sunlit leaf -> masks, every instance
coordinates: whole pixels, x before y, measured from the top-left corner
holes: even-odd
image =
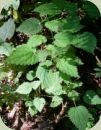
[[[41,32],[42,26],[39,20],[35,18],[30,18],[26,20],[21,23],[21,24],[17,29],[18,32],[20,32],[24,33],[28,35],[31,35]]]
[[[16,92],[20,94],[29,94],[32,90],[32,85],[30,83],[26,82],[22,83],[17,89]]]
[[[13,6],[14,9],[18,9],[18,8],[20,4],[20,0],[0,0],[0,14],[2,10],[3,9],[8,10],[10,6]]]
[[[36,109],[40,112],[41,112],[44,107],[46,103],[45,99],[44,98],[40,98],[38,97],[34,99],[33,102],[34,105]]]
[[[6,39],[9,39],[13,36],[15,31],[15,27],[14,20],[10,18],[8,21],[3,24],[0,28],[0,40],[1,38],[4,42]]]
[[[29,65],[34,64],[38,62],[38,58],[36,53],[30,46],[25,44],[25,45],[18,46],[7,59],[7,63],[9,64],[22,65]]]

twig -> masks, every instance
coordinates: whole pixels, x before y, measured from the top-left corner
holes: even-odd
[[[61,120],[62,116],[65,112],[67,106],[67,102],[64,104],[62,104],[62,108],[58,115],[56,116],[55,123],[56,123],[60,122],[58,121]]]

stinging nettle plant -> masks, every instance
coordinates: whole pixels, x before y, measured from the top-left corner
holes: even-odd
[[[15,74],[14,76],[15,90],[13,90],[13,94],[21,95],[29,112],[32,116],[36,115],[38,112],[42,112],[43,108],[47,105],[52,109],[57,108],[66,102],[71,102],[74,104],[66,111],[66,115],[75,126],[77,128],[80,130],[84,130],[89,127],[90,119],[93,119],[92,115],[87,108],[80,100],[82,95],[78,91],[83,85],[80,79],[79,70],[78,72],[78,67],[83,64],[82,60],[76,54],[77,50],[81,50],[88,53],[93,54],[97,44],[97,40],[94,34],[86,30],[86,25],[82,24],[82,21],[87,17],[91,19],[97,19],[100,15],[98,10],[92,3],[85,1],[81,3],[83,7],[79,7],[79,5],[77,2],[73,2],[62,0],[53,0],[50,2],[45,1],[45,2],[40,1],[35,3],[34,7],[31,11],[32,15],[34,12],[36,17],[32,17],[21,19],[18,15],[17,9],[19,5],[19,0],[17,1],[15,0],[15,4],[10,4],[10,8],[9,13],[5,15],[1,14],[3,18],[7,19],[2,25],[1,23],[0,32],[0,54],[5,56],[4,60],[2,61],[2,65],[0,69],[1,73],[0,75],[0,79],[7,77],[9,71],[13,70]],[[99,96],[91,90],[90,90],[85,93],[83,101],[84,99],[84,103],[96,105],[97,104],[101,104],[101,100]],[[15,32],[20,33],[27,36],[27,40],[19,45],[15,45],[11,40]],[[25,79],[20,82],[19,80],[22,76],[23,73]],[[8,10],[9,8],[4,5],[3,9]],[[83,15],[80,14],[80,9],[83,13]],[[96,15],[91,12],[96,11]],[[49,101],[44,97],[49,97]],[[13,13],[12,10],[12,5],[13,7]],[[4,70],[6,67],[6,71]]]

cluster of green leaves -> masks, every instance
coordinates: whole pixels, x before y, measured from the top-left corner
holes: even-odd
[[[25,100],[25,104],[28,108],[29,113],[33,116],[39,112],[42,112],[43,108],[47,105],[52,108],[56,108],[66,101],[69,102],[73,101],[74,105],[78,102],[79,104],[78,106],[74,106],[70,108],[67,115],[74,125],[80,130],[85,130],[87,127],[87,123],[89,123],[91,118],[93,118],[89,111],[80,101],[81,96],[77,90],[83,85],[79,78],[78,66],[83,64],[80,58],[76,54],[76,50],[80,49],[88,53],[93,54],[97,43],[97,40],[94,34],[90,32],[84,30],[85,26],[81,24],[82,17],[79,16],[77,11],[79,10],[78,4],[74,2],[68,2],[64,0],[53,0],[50,2],[42,3],[44,2],[37,2],[31,13],[37,13],[39,16],[39,18],[35,17],[35,18],[31,17],[24,20],[16,24],[16,21],[14,21],[15,16],[10,9],[13,5],[13,10],[17,9],[19,5],[19,0],[14,0],[16,1],[9,0],[6,7],[4,0],[0,0],[3,2],[0,6],[0,12],[2,12],[2,16],[0,24],[0,55],[5,55],[7,58],[3,61],[3,65],[9,66],[13,66],[17,69],[18,66],[28,68],[28,65],[30,70],[23,72],[26,76],[24,77],[26,78],[24,82],[20,84],[18,82],[18,88],[13,92],[29,97]],[[101,99],[93,90],[88,90],[85,94],[83,98],[83,102],[87,104],[93,105],[97,105],[101,104]],[[83,2],[83,5],[82,9],[86,15],[91,18],[95,19],[99,17],[99,12],[97,8],[93,4],[89,2]],[[15,47],[14,43],[11,43],[11,39],[14,35],[15,31],[22,33],[28,37],[28,41],[24,43]],[[10,13],[3,14],[2,9],[11,11]],[[51,102],[47,101],[44,96],[50,96]],[[2,75],[0,75],[1,78],[5,76],[1,66]],[[2,20],[4,18],[9,19],[3,23]],[[13,16],[13,18],[9,18],[8,15]],[[93,12],[97,12],[95,16]],[[63,98],[65,95],[65,99]]]

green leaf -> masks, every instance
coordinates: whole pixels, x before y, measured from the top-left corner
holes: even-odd
[[[46,58],[47,58],[48,54],[47,50],[38,50],[37,53],[39,62],[45,62]]]
[[[12,39],[11,38],[14,34],[15,30],[15,27],[14,20],[10,18],[8,21],[3,24],[0,28],[0,39],[2,39],[4,41],[8,39]]]
[[[55,19],[57,20],[48,21],[45,23],[45,27],[54,32],[57,32],[61,30],[64,23],[63,20],[59,19]]]
[[[30,81],[32,81],[34,79],[35,75],[34,71],[28,71],[28,73],[26,75],[26,79]]]
[[[72,123],[80,130],[85,130],[89,119],[89,113],[87,109],[83,106],[79,106],[75,107],[70,108],[69,112],[68,110],[68,116]]]
[[[83,83],[79,81],[72,82],[72,80],[70,83],[70,80],[67,84],[69,88],[70,87],[72,89],[80,88],[81,87]]]
[[[52,58],[52,59],[66,55],[66,54],[70,48],[70,46],[61,48],[62,47],[59,47],[51,44],[47,46],[47,51],[48,49],[49,54]]]
[[[39,66],[36,73],[36,78],[37,76],[40,80],[42,87],[41,85],[42,89],[43,89],[47,92],[45,93],[56,95],[61,95],[63,93],[62,88],[61,84],[60,86],[61,80],[60,76],[59,78],[59,73],[58,72],[54,72],[54,74],[52,71],[48,71],[48,70],[41,66]]]
[[[34,81],[30,84],[32,84],[32,87],[35,91],[40,85],[40,81]]]
[[[72,44],[73,40],[73,36],[67,32],[60,32],[56,34],[54,38],[55,38],[54,44],[59,47],[65,48],[66,47]]]
[[[31,46],[32,47],[36,47],[43,43],[45,43],[47,40],[45,36],[41,35],[34,35],[30,37],[27,44]]]
[[[63,101],[63,99],[62,98],[58,96],[54,96],[52,99],[50,106],[54,108],[55,107],[59,106]]]
[[[60,78],[59,73],[60,72],[55,72],[49,71],[47,75],[47,78],[46,76],[43,84],[43,85],[45,88],[46,93],[54,95],[59,95],[63,94],[63,92],[61,84],[62,79]],[[54,81],[55,81],[55,82],[54,83]],[[46,85],[47,85],[47,86],[46,87]]]
[[[83,28],[83,25],[80,24],[80,20],[79,17],[68,17],[65,22],[63,26],[63,32],[65,30],[71,33],[75,33],[79,31]]]
[[[18,9],[20,2],[20,0],[0,0],[0,14],[2,10],[3,9],[8,10],[10,6],[13,6],[14,9]]]
[[[36,72],[36,77],[39,78],[41,83],[44,84],[44,82],[46,83],[45,84],[44,88],[48,86],[48,83],[46,82],[45,81],[45,78],[47,78],[48,72],[49,71],[45,68],[39,65]]]
[[[57,55],[57,51],[55,45],[49,45],[48,44],[47,49],[49,53],[49,56],[50,54],[52,58],[55,58]]]
[[[60,13],[61,11],[59,7],[53,3],[47,3],[40,5],[34,9],[34,11],[40,13],[41,16],[50,15],[55,15]]]
[[[32,49],[29,45],[23,44],[25,45],[21,45],[16,48],[13,52],[7,59],[8,60],[6,60],[8,64],[23,65],[29,65],[36,64],[38,61],[38,59],[36,51]]]
[[[26,20],[22,22],[22,23],[17,29],[18,32],[20,32],[24,33],[28,35],[31,35],[41,32],[42,28],[42,26],[39,20],[35,18],[30,18]]]
[[[40,64],[43,66],[50,67],[52,65],[52,61],[50,60],[46,60]]]
[[[33,102],[31,101],[26,101],[25,104],[26,107],[32,107],[33,106]]]
[[[68,58],[69,59],[61,58],[63,59],[60,59],[57,61],[57,65],[56,65],[58,69],[64,73],[65,73],[70,76],[73,77],[78,77],[79,76],[78,73],[77,66],[73,63],[72,59]]]
[[[92,33],[88,32],[83,32],[85,33],[79,34],[76,36],[74,36],[73,44],[75,47],[83,49],[85,51],[90,52],[88,53],[93,53],[96,46],[97,41],[96,38]]]
[[[61,9],[67,11],[69,15],[74,15],[72,16],[76,15],[77,11],[77,3],[72,2],[64,0],[52,0],[55,5],[56,5]]]
[[[43,98],[36,97],[33,101],[33,103],[36,108],[40,113],[44,107],[46,103],[45,99]]]
[[[79,93],[74,90],[70,91],[69,91],[67,95],[69,99],[70,99],[74,101],[80,100],[79,99]]]
[[[28,111],[32,117],[33,116],[36,115],[38,113],[37,109],[33,106],[34,107],[30,107],[29,106]]]
[[[88,90],[84,96],[83,98],[84,102],[87,102],[85,103],[93,105],[97,105],[101,104],[101,98],[98,96],[100,95],[98,95],[92,90]]]
[[[53,85],[45,89],[45,91],[47,94],[54,95],[58,96],[63,94],[65,92],[62,90],[62,86],[61,85],[57,85],[57,83],[55,87],[55,82]]]
[[[78,4],[75,2],[76,3],[68,1],[67,0],[67,5],[66,3],[64,9],[65,7],[65,9],[69,14],[70,15],[74,17],[76,15],[77,15]]]
[[[54,4],[58,6],[59,8],[63,10],[64,8],[67,3],[68,2],[64,0],[60,1],[62,0],[52,0]]]
[[[32,90],[32,86],[29,82],[25,82],[23,83],[17,88],[16,92],[20,94],[29,94]]]
[[[10,43],[2,43],[0,46],[0,54],[3,55],[9,56],[12,52],[14,48]]]
[[[100,16],[100,12],[96,5],[94,4],[93,3],[94,0],[93,1],[89,2],[91,1],[84,1],[84,3],[83,7],[88,16],[92,18],[99,18]]]

